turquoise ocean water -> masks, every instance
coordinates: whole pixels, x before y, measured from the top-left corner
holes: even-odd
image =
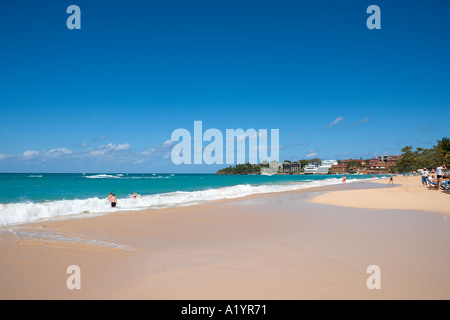
[[[118,209],[124,211],[143,210],[192,205],[209,201],[242,197],[247,195],[274,192],[279,192],[341,183],[341,176],[331,175],[259,176],[255,175],[241,176],[228,176],[208,174],[68,174],[0,174],[0,226],[19,224],[44,219],[67,216],[73,217],[78,215],[105,214],[117,212],[117,209],[111,209],[109,203],[105,200],[110,192],[115,193],[118,200]],[[370,179],[373,176],[355,175],[349,175],[347,181]],[[130,198],[134,191],[142,197],[135,199]]]

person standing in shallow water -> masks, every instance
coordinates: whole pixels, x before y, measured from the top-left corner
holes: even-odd
[[[391,174],[390,179],[388,185],[392,185],[390,184],[394,185],[393,180],[393,174]]]
[[[136,199],[141,196],[135,193],[137,192],[133,192],[132,197],[134,199]]]
[[[117,199],[115,195],[116,194],[112,194],[112,197],[110,198],[109,199],[112,208],[116,208],[117,204]]]
[[[343,176],[342,180],[343,184],[346,184],[346,180],[347,180],[346,176]]]

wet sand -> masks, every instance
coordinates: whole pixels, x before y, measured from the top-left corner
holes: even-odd
[[[117,214],[92,218],[42,222],[14,227],[0,231],[0,299],[247,299],[450,299],[450,224],[447,214],[440,212],[396,209],[362,208],[311,202],[340,191],[345,198],[353,192],[365,191],[371,194],[386,189],[385,184],[354,183],[278,194],[262,195],[189,207]],[[67,275],[66,270],[69,265],[78,265],[81,270],[81,290],[68,290],[66,286]],[[368,290],[366,283],[369,276],[366,271],[369,265],[378,265],[381,269],[381,290]]]

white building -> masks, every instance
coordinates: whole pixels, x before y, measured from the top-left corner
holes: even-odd
[[[317,173],[318,169],[318,166],[314,164],[311,163],[309,164],[308,165],[304,167],[304,173],[307,174],[313,174]]]
[[[336,165],[339,163],[335,160],[323,160],[321,165],[318,167],[317,172],[317,173],[322,174],[328,174],[330,169],[332,165]]]
[[[377,156],[376,159],[380,161],[385,161],[390,157],[387,155],[383,155],[381,156]]]
[[[261,170],[261,175],[267,175],[271,176],[272,175],[277,174],[281,166],[279,162],[275,160],[270,163],[268,168],[266,167],[262,167]],[[267,165],[268,163],[267,161],[263,161],[263,164]]]

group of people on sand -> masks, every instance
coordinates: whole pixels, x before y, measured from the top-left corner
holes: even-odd
[[[445,164],[443,164],[437,168],[436,169],[436,178],[434,174],[430,176],[430,172],[425,168],[423,169],[422,174],[422,184],[425,186],[436,186],[438,191],[441,190],[441,187],[447,188],[449,182],[449,178],[444,178],[444,173],[447,168],[446,168]]]
[[[106,200],[110,202],[112,208],[116,208],[117,206],[118,201],[116,195],[112,193],[110,193]],[[135,193],[137,192],[133,192],[133,195],[132,193],[131,198],[136,199],[139,197],[142,197],[139,195]]]

